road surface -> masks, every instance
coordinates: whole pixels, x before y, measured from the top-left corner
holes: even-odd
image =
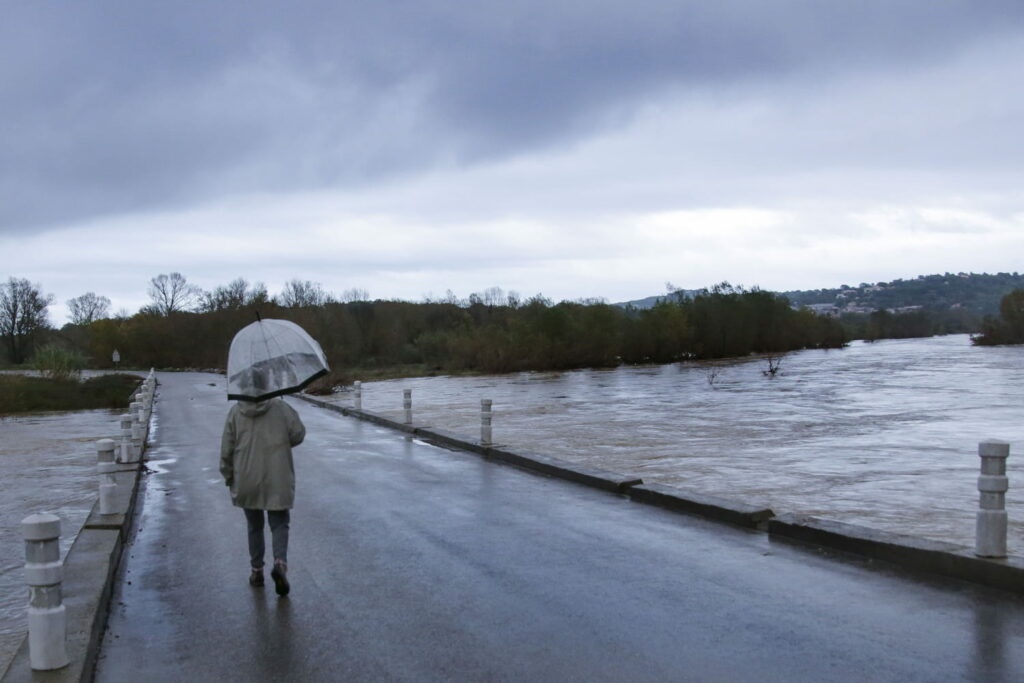
[[[270,582],[262,590],[249,587],[244,517],[231,503],[217,470],[219,439],[227,405],[222,377],[199,373],[162,373],[154,444],[140,510],[98,662],[97,681],[126,681],[851,681],[1024,680],[1024,599],[968,584],[918,576],[769,539],[766,535],[646,507],[620,497],[424,444],[399,433],[293,401],[307,427],[307,440],[295,450],[297,488],[290,547],[291,596],[278,599]]]

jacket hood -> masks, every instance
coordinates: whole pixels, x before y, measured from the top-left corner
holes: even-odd
[[[241,401],[238,402],[240,412],[247,417],[256,417],[262,415],[268,411],[272,399],[257,402]]]

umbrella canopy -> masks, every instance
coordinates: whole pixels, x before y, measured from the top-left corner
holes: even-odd
[[[227,371],[229,400],[258,401],[281,395],[300,391],[314,380],[328,372],[329,368],[320,345],[300,327],[292,322],[278,319],[262,319],[247,326],[236,334],[230,345]]]

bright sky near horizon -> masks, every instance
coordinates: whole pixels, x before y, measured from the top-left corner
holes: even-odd
[[[828,287],[950,271],[1019,271],[1024,250],[1024,4],[1018,0],[895,0],[863,2],[828,0],[633,0],[422,1],[147,3],[102,0],[71,2],[4,3],[0,34],[0,278],[26,277],[57,298],[50,317],[62,325],[65,300],[91,290],[132,312],[146,303],[149,278],[176,270],[206,290],[238,277],[264,282],[273,294],[290,278],[310,279],[335,292],[359,287],[375,298],[421,299],[451,290],[461,297],[493,286],[557,300],[598,296],[617,302],[662,293],[667,280],[690,289],[723,281],[778,290]]]

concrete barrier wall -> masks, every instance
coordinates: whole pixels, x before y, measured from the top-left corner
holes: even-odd
[[[785,542],[805,543],[875,559],[908,569],[968,581],[1017,593],[1024,594],[1024,558],[987,559],[975,556],[970,548],[899,535],[832,521],[786,514],[777,515],[767,507],[722,498],[699,491],[646,482],[641,479],[585,466],[536,453],[517,452],[502,446],[484,445],[480,441],[421,425],[402,423],[379,414],[338,405],[304,394],[298,394],[297,398],[325,409],[403,432],[444,447],[471,452],[491,460],[629,497],[632,501],[768,533],[774,539]]]

